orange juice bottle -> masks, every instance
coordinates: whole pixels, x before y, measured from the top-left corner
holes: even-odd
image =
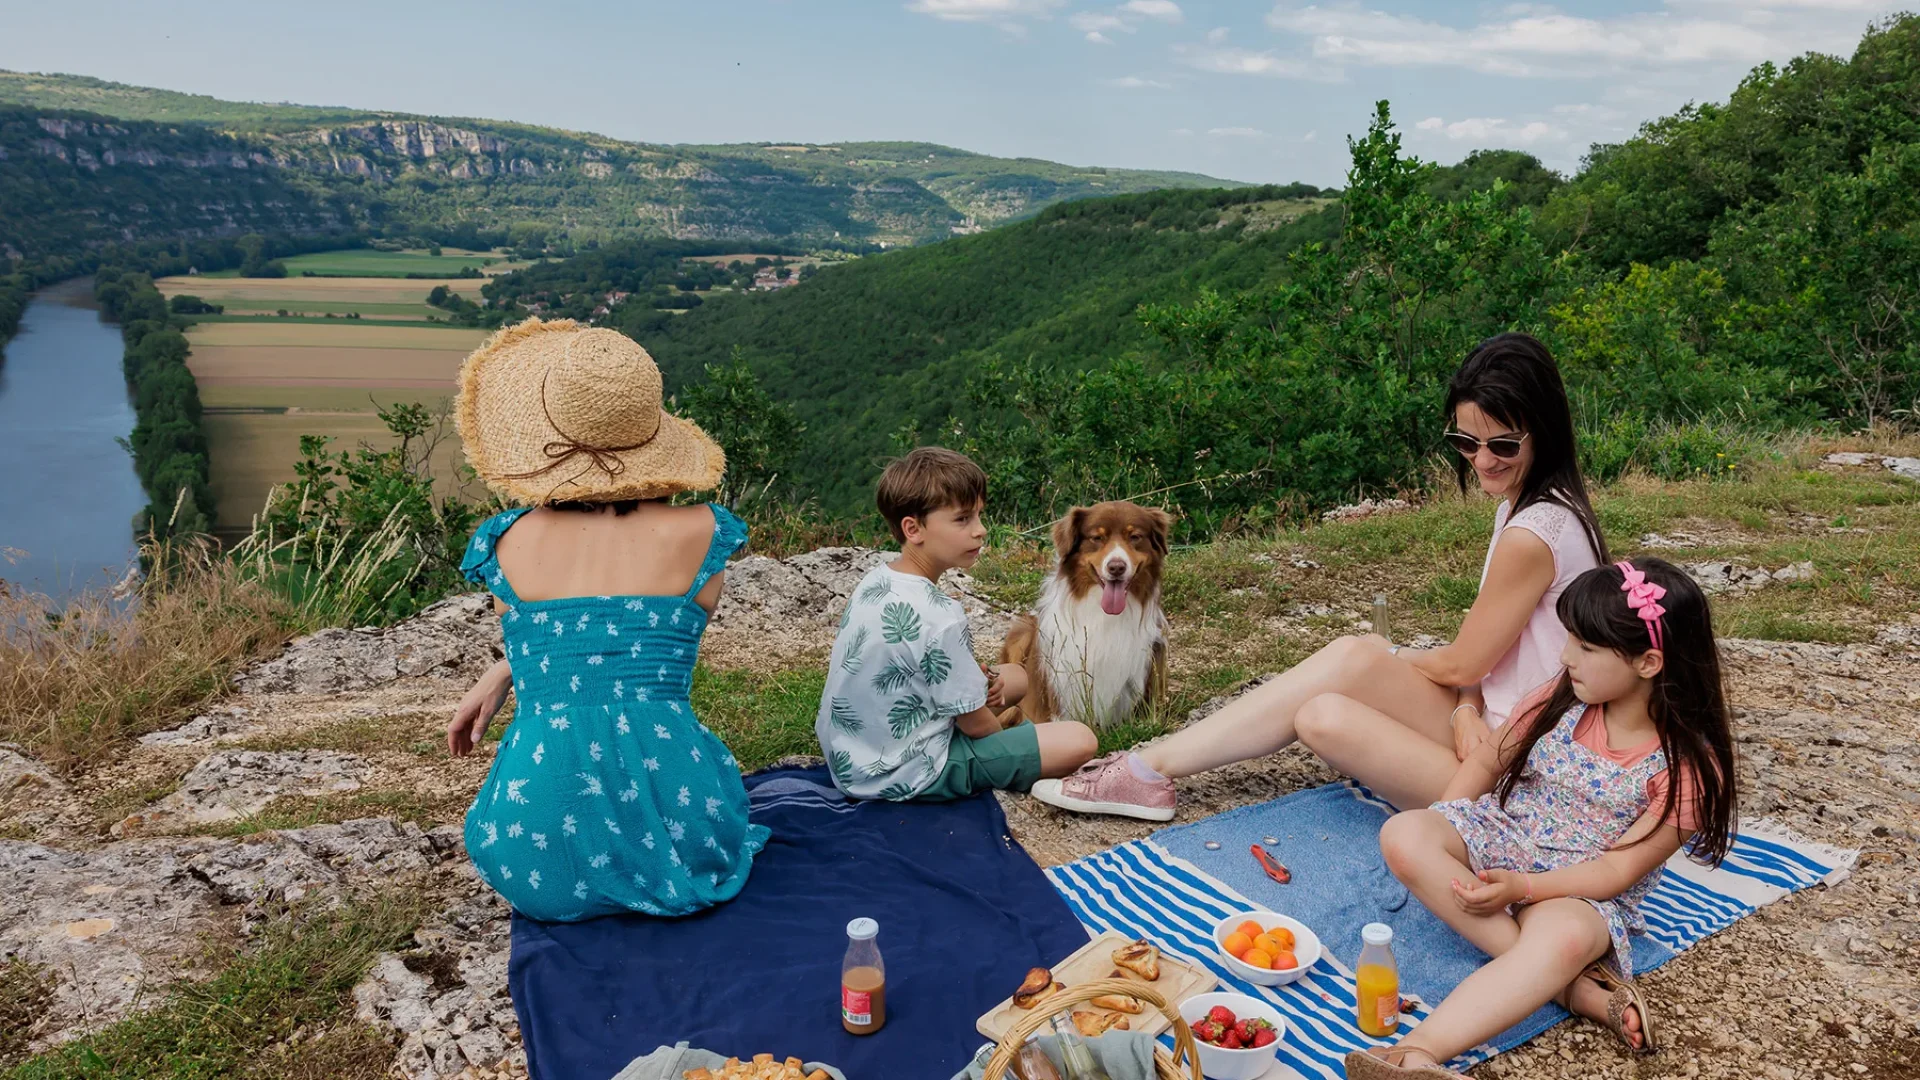
[[[1377,1038],[1388,1037],[1396,1032],[1400,1023],[1400,1001],[1397,966],[1391,946],[1393,932],[1391,927],[1383,923],[1371,923],[1362,928],[1364,946],[1356,970],[1358,1025],[1363,1032]]]

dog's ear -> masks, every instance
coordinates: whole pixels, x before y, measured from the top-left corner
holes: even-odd
[[[1052,537],[1058,558],[1063,562],[1076,550],[1079,540],[1081,525],[1090,508],[1086,507],[1075,507],[1055,522],[1052,531]]]
[[[1169,548],[1171,527],[1175,519],[1171,514],[1161,508],[1146,508],[1153,525],[1149,532],[1149,542],[1154,551],[1161,555],[1167,555]]]

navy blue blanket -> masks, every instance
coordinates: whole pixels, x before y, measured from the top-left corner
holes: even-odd
[[[850,803],[833,788],[825,770],[775,769],[747,777],[752,820],[770,827],[773,835],[738,899],[681,920],[618,915],[566,925],[513,918],[509,986],[535,1080],[607,1080],[637,1056],[679,1042],[745,1058],[759,1051],[832,1063],[853,1080],[943,1080],[963,1067],[983,1040],[973,1021],[1017,987],[1029,967],[1054,963],[1088,941],[1088,935],[1049,880],[1008,833],[1005,818],[991,794],[947,804]],[[846,1035],[839,1022],[839,981],[847,921],[862,916],[877,918],[887,975],[887,1024],[879,1034],[861,1037]]]

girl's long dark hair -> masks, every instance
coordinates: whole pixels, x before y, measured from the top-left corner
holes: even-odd
[[[1516,515],[1537,502],[1548,501],[1567,507],[1581,522],[1598,562],[1607,563],[1610,557],[1576,460],[1575,437],[1568,399],[1556,364],[1546,347],[1530,335],[1511,331],[1487,338],[1474,347],[1452,377],[1445,404],[1445,423],[1452,426],[1460,404],[1473,403],[1498,422],[1529,436],[1534,456],[1510,511]],[[1472,467],[1465,457],[1453,454],[1456,477],[1463,493]]]
[[[1699,829],[1688,850],[1694,858],[1717,866],[1730,847],[1737,826],[1737,796],[1732,735],[1719,658],[1705,596],[1689,576],[1667,561],[1646,556],[1631,562],[1650,582],[1665,588],[1662,622],[1663,670],[1653,678],[1649,710],[1665,756],[1670,780],[1661,816],[1668,821],[1675,815],[1686,775],[1697,777]],[[1557,602],[1558,617],[1576,639],[1633,658],[1653,648],[1647,626],[1626,602],[1623,570],[1611,564],[1585,572],[1568,585]],[[1578,701],[1569,676],[1564,670],[1549,697],[1529,715],[1534,720],[1495,785],[1502,806],[1525,771],[1532,749]]]

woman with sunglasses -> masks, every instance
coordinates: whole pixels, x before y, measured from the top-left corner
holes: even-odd
[[[1571,580],[1609,560],[1576,460],[1573,425],[1562,381],[1548,349],[1528,334],[1506,333],[1484,340],[1468,356],[1450,382],[1445,410],[1458,481],[1464,493],[1470,472],[1484,492],[1500,500],[1478,595],[1453,643],[1433,649],[1408,649],[1372,635],[1344,637],[1211,715],[1153,745],[1096,759],[1068,778],[1036,782],[1031,794],[1062,809],[1168,821],[1175,816],[1175,779],[1276,752],[1298,740],[1336,769],[1364,783],[1399,808],[1423,807],[1438,799],[1461,761],[1504,724],[1524,695],[1556,676],[1566,635],[1554,605]]]

